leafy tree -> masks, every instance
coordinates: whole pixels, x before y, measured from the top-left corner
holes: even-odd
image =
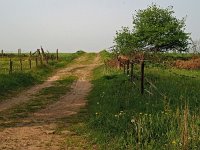
[[[116,44],[116,45],[114,48],[115,53],[117,51],[118,53],[127,54],[131,53],[134,48],[134,39],[132,34],[128,27],[122,27],[122,30],[116,32],[116,36],[114,40]]]
[[[189,34],[185,32],[185,19],[183,18],[180,20],[173,16],[174,12],[171,7],[165,8],[163,9],[156,5],[152,5],[147,8],[148,9],[140,10],[136,11],[136,15],[133,16],[133,29],[132,33],[128,28],[122,28],[122,30],[118,32],[117,33],[114,41],[119,49],[124,52],[129,53],[130,53],[137,49],[149,49],[157,51],[166,51],[173,50],[182,51],[186,51],[189,43],[189,38],[190,40]]]

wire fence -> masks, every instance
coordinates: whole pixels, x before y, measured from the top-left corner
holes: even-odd
[[[157,93],[163,97],[165,97],[166,96],[164,92],[160,91],[158,87],[149,79],[145,76],[145,69],[147,64],[147,66],[151,63],[152,63],[150,60],[140,59],[131,60],[127,59],[120,59],[122,60],[117,60],[118,64],[118,68],[119,68],[124,71],[122,72],[125,74],[131,79],[129,80],[135,84],[134,80],[139,80],[140,82],[140,91],[142,95],[146,92],[150,95],[153,95],[152,91],[148,90],[145,86],[146,85],[148,85],[149,89],[153,89],[158,92]],[[164,66],[166,71],[167,71],[176,76],[180,76],[182,78],[198,78],[198,76],[190,75],[183,74],[179,73],[176,72],[171,69],[166,69],[169,67],[165,66]],[[134,69],[136,65],[139,66],[140,70],[139,68],[140,71],[136,73],[136,68],[134,71]],[[155,65],[162,65],[159,63],[153,63]]]
[[[18,49],[18,54],[7,54],[3,52],[3,50],[1,51],[0,62],[0,74],[10,74],[14,72],[27,71],[34,69],[40,66],[44,66],[44,64],[47,64],[52,61],[58,60],[58,50],[56,50],[56,55],[48,53],[45,53],[41,54],[39,48],[36,52],[28,54],[22,54],[20,49],[19,51]],[[42,50],[43,52],[43,49]]]
[[[24,71],[33,69],[39,66],[38,63],[38,61],[36,59],[34,60],[27,58],[28,59],[24,58],[26,59],[12,60],[13,59],[5,60],[0,60],[0,73],[5,73],[3,74],[10,73],[21,71]]]
[[[126,60],[122,60],[124,61],[118,60],[118,68],[123,71],[124,74],[128,75],[129,78],[132,83],[136,85],[135,80],[139,80],[140,82],[140,92],[143,96],[144,92],[145,92],[149,94],[149,95],[153,95],[153,92],[147,89],[147,88],[144,86],[148,84],[149,85],[149,89],[153,89],[159,93],[159,95],[163,96],[164,98],[165,94],[164,93],[160,91],[156,85],[149,79],[145,76],[145,63],[147,62],[151,62],[148,60],[140,59],[136,59],[133,61],[128,59]],[[134,69],[136,65],[138,66],[139,64],[140,71],[136,73],[136,70]],[[138,74],[139,72],[139,76]]]

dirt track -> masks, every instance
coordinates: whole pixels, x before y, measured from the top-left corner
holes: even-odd
[[[9,100],[4,103],[0,103],[0,112],[13,107],[20,104],[28,101],[35,96],[38,92],[44,88],[49,87],[57,80],[64,76],[73,75],[77,76],[78,80],[73,83],[71,87],[71,91],[64,96],[59,99],[56,103],[52,104],[41,110],[35,113],[30,117],[25,119],[26,122],[29,122],[28,125],[23,125],[16,127],[16,126],[8,128],[3,129],[0,133],[0,149],[35,150],[43,150],[48,149],[52,150],[69,149],[82,149],[79,147],[68,147],[65,143],[66,136],[74,134],[69,131],[62,132],[61,134],[54,134],[57,123],[57,119],[61,118],[75,114],[84,106],[86,102],[85,98],[90,91],[92,86],[90,82],[91,73],[94,68],[100,64],[99,58],[97,55],[94,59],[92,64],[87,64],[87,56],[82,56],[74,63],[68,67],[58,71],[51,77],[47,81],[40,85],[36,85],[28,90],[23,92],[16,97]]]

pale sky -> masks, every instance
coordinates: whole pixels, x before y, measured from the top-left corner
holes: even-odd
[[[196,0],[119,0],[0,0],[0,49],[3,49],[8,52],[15,52],[19,48],[27,52],[31,50],[33,51],[42,46],[50,51],[54,51],[58,48],[61,52],[73,52],[78,50],[93,51],[98,51],[109,47],[113,45],[113,39],[117,30],[118,30],[123,26],[132,26],[132,16],[135,12],[135,10],[147,8],[147,6],[156,3],[162,7],[166,7],[170,5],[174,6],[175,15],[179,18],[187,16],[186,26],[187,24],[187,32],[191,33],[194,40],[200,39],[200,1]]]

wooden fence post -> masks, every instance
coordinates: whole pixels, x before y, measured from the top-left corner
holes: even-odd
[[[40,64],[43,65],[43,61],[42,56],[39,56],[40,60]]]
[[[37,49],[37,52],[40,60],[40,64],[43,65],[43,57],[41,53],[40,54],[40,49]]]
[[[4,55],[4,53],[2,49],[1,52],[2,58]]]
[[[127,60],[127,74],[128,76],[130,72],[129,68],[130,64],[130,60]]]
[[[29,58],[29,64],[30,70],[32,67],[32,65],[31,58]]]
[[[35,60],[36,64],[36,67],[38,67],[38,58],[36,56]]]
[[[131,72],[130,79],[132,83],[133,81],[133,69],[134,65],[132,61],[131,63]]]
[[[56,51],[56,58],[58,62],[58,57],[59,59],[58,54],[58,48]]]
[[[13,70],[13,63],[11,59],[10,59],[9,63],[10,65],[9,74],[11,74]]]
[[[22,67],[22,59],[20,57],[20,70],[22,71],[23,70]]]
[[[144,60],[142,60],[141,65],[141,93],[143,96],[144,92]]]

